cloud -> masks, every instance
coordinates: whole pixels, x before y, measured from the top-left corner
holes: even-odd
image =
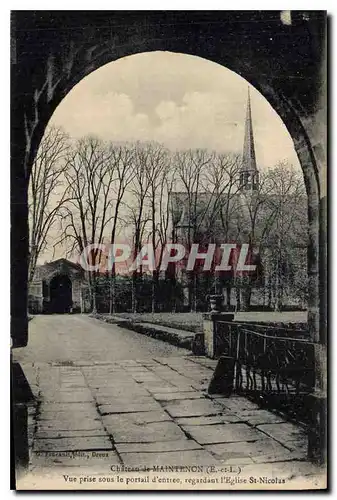
[[[53,123],[62,126],[68,131],[70,135],[77,138],[86,135],[96,135],[107,140],[144,140],[148,138],[150,126],[148,116],[143,113],[135,113],[133,103],[129,96],[112,92],[100,96],[88,93],[79,88],[74,93],[70,93],[67,97],[56,110],[52,119]]]
[[[139,141],[153,140],[161,142],[171,149],[194,148],[198,147],[218,150],[242,152],[248,83],[238,75],[218,65],[197,57],[163,52],[152,52],[128,57],[106,65],[88,76],[75,86],[58,107],[52,119],[52,123],[63,126],[73,137],[94,134],[107,140],[126,141]],[[290,135],[279,117],[262,95],[251,86],[252,109],[257,161],[261,168],[271,167],[280,160],[287,159],[296,165],[299,165]]]

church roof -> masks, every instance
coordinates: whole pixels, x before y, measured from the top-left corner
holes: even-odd
[[[60,258],[53,261],[45,263],[45,264],[38,266],[40,268],[47,267],[56,268],[63,265],[64,266],[73,268],[78,270],[82,267],[78,264],[67,259],[63,258]]]
[[[245,233],[250,227],[249,205],[252,203],[252,208],[254,212],[255,203],[251,198],[247,198],[245,193],[239,193],[231,195],[229,200],[227,193],[223,193],[220,198],[216,198],[212,193],[208,192],[198,194],[193,193],[196,197],[195,204],[189,209],[188,197],[187,193],[176,192],[171,194],[172,201],[171,208],[172,219],[173,225],[176,229],[181,228],[185,233],[188,227],[198,226],[199,230],[206,237],[214,233],[220,237],[223,231],[220,212],[227,206],[229,210],[228,215],[228,239],[236,238],[238,227],[243,238],[247,236]],[[291,219],[291,215],[298,215],[293,219],[294,223],[289,231],[288,238],[294,240],[294,244],[299,246],[306,245],[307,237],[306,223],[307,211],[307,200],[305,196],[295,199],[289,195],[289,200],[282,198],[276,193],[264,194],[264,202],[256,212],[256,235],[258,236],[259,230],[265,226],[267,220],[271,215],[276,206],[281,203],[286,214],[289,214],[289,223]],[[256,202],[262,201],[261,195]],[[286,220],[287,215],[283,214]]]

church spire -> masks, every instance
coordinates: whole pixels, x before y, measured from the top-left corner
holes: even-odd
[[[246,117],[244,142],[242,160],[242,166],[240,172],[240,188],[247,190],[257,190],[258,186],[258,171],[256,161],[255,149],[254,140],[252,118],[251,108],[250,93],[249,86],[248,89],[248,95]]]

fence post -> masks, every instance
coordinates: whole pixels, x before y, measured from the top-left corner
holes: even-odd
[[[221,321],[226,322],[231,322],[234,318],[234,314],[226,313],[203,313],[203,327],[204,337],[205,351],[205,355],[211,358],[215,357],[219,354],[217,351],[217,323]]]

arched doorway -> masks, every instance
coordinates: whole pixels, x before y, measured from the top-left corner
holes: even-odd
[[[51,279],[50,286],[50,313],[57,313],[62,314],[70,312],[72,305],[72,284],[70,278],[66,275],[62,275],[58,274]]]

